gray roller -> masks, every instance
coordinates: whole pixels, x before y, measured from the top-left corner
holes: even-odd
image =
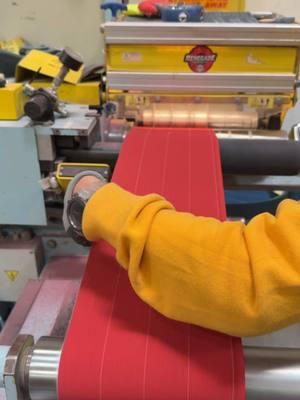
[[[244,348],[246,379],[246,400],[300,400],[300,349],[260,348]],[[52,400],[57,399],[57,391],[58,370],[62,346],[62,340],[53,338],[42,338],[36,345],[30,365],[29,380],[29,384],[31,399],[44,400]]]
[[[223,172],[227,174],[271,175],[296,175],[300,170],[300,143],[295,141],[283,140],[258,140],[224,139],[220,141],[220,148]]]
[[[300,349],[263,348],[244,348],[245,357],[246,377],[246,400],[300,400]]]
[[[4,378],[4,383],[0,378],[0,387],[4,385],[9,399],[32,400],[58,400],[58,389],[59,367],[63,345],[63,338],[45,337],[40,338],[37,343],[33,344],[33,337],[20,334],[9,350],[7,346],[0,346],[0,373]],[[246,383],[246,400],[300,400],[300,349],[264,348],[244,347]],[[16,394],[11,398],[12,390]]]
[[[58,338],[48,337],[42,337],[38,341],[33,350],[29,363],[28,383],[30,396],[31,400],[57,400],[57,391],[58,371],[63,340]]]

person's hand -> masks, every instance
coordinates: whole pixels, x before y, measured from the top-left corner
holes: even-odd
[[[79,244],[86,246],[91,244],[84,236],[82,229],[82,222],[83,214],[86,204],[95,192],[101,189],[107,182],[100,174],[88,171],[75,176],[68,186],[65,196],[64,203],[63,222],[66,232]]]

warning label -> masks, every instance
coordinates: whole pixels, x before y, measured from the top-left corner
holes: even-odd
[[[245,1],[243,0],[185,0],[184,3],[191,4],[200,4],[204,6],[205,10],[212,11],[210,10],[221,11],[244,11],[245,9]],[[182,1],[176,0],[175,3],[183,3]]]
[[[19,274],[19,271],[13,270],[6,270],[5,273],[8,278],[11,282],[14,282],[17,278]]]
[[[220,1],[208,0],[204,5],[205,8],[207,9],[211,8],[222,9],[226,8],[228,5],[229,1],[227,0]]]
[[[235,0],[187,0],[183,3],[202,4],[206,10],[214,9],[223,10],[228,10],[228,8],[232,8],[232,2],[234,5],[237,9],[236,11],[239,11],[239,7],[234,3],[240,3]],[[176,1],[176,3],[181,3],[178,1]]]

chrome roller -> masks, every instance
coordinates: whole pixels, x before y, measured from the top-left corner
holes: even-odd
[[[11,347],[4,346],[0,346],[0,375],[2,379],[0,379],[0,387],[5,387],[6,400],[58,400],[57,393],[58,372],[63,342],[63,338],[45,337],[40,338],[34,345],[34,338],[30,335],[19,335]]]
[[[6,395],[6,400],[58,400],[58,374],[63,342],[63,338],[43,337],[34,345],[32,336],[19,335],[12,347],[0,346],[0,376],[4,378],[0,381],[0,386],[5,387]],[[299,400],[300,396],[300,349],[264,348],[244,347],[246,378],[246,400]]]
[[[244,348],[246,377],[246,400],[300,400],[300,349],[266,348]]]

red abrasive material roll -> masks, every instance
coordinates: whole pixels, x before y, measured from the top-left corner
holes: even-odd
[[[244,400],[245,395],[243,354],[241,340],[190,325],[167,319],[142,302],[136,295],[130,285],[126,271],[116,263],[114,250],[104,242],[98,242],[92,247],[82,284],[64,344],[59,372],[59,400]],[[178,211],[189,211],[197,215],[214,217],[224,220],[226,216],[218,142],[212,130],[180,129],[134,128],[125,140],[112,180],[124,188],[140,195],[157,192],[172,202]]]

